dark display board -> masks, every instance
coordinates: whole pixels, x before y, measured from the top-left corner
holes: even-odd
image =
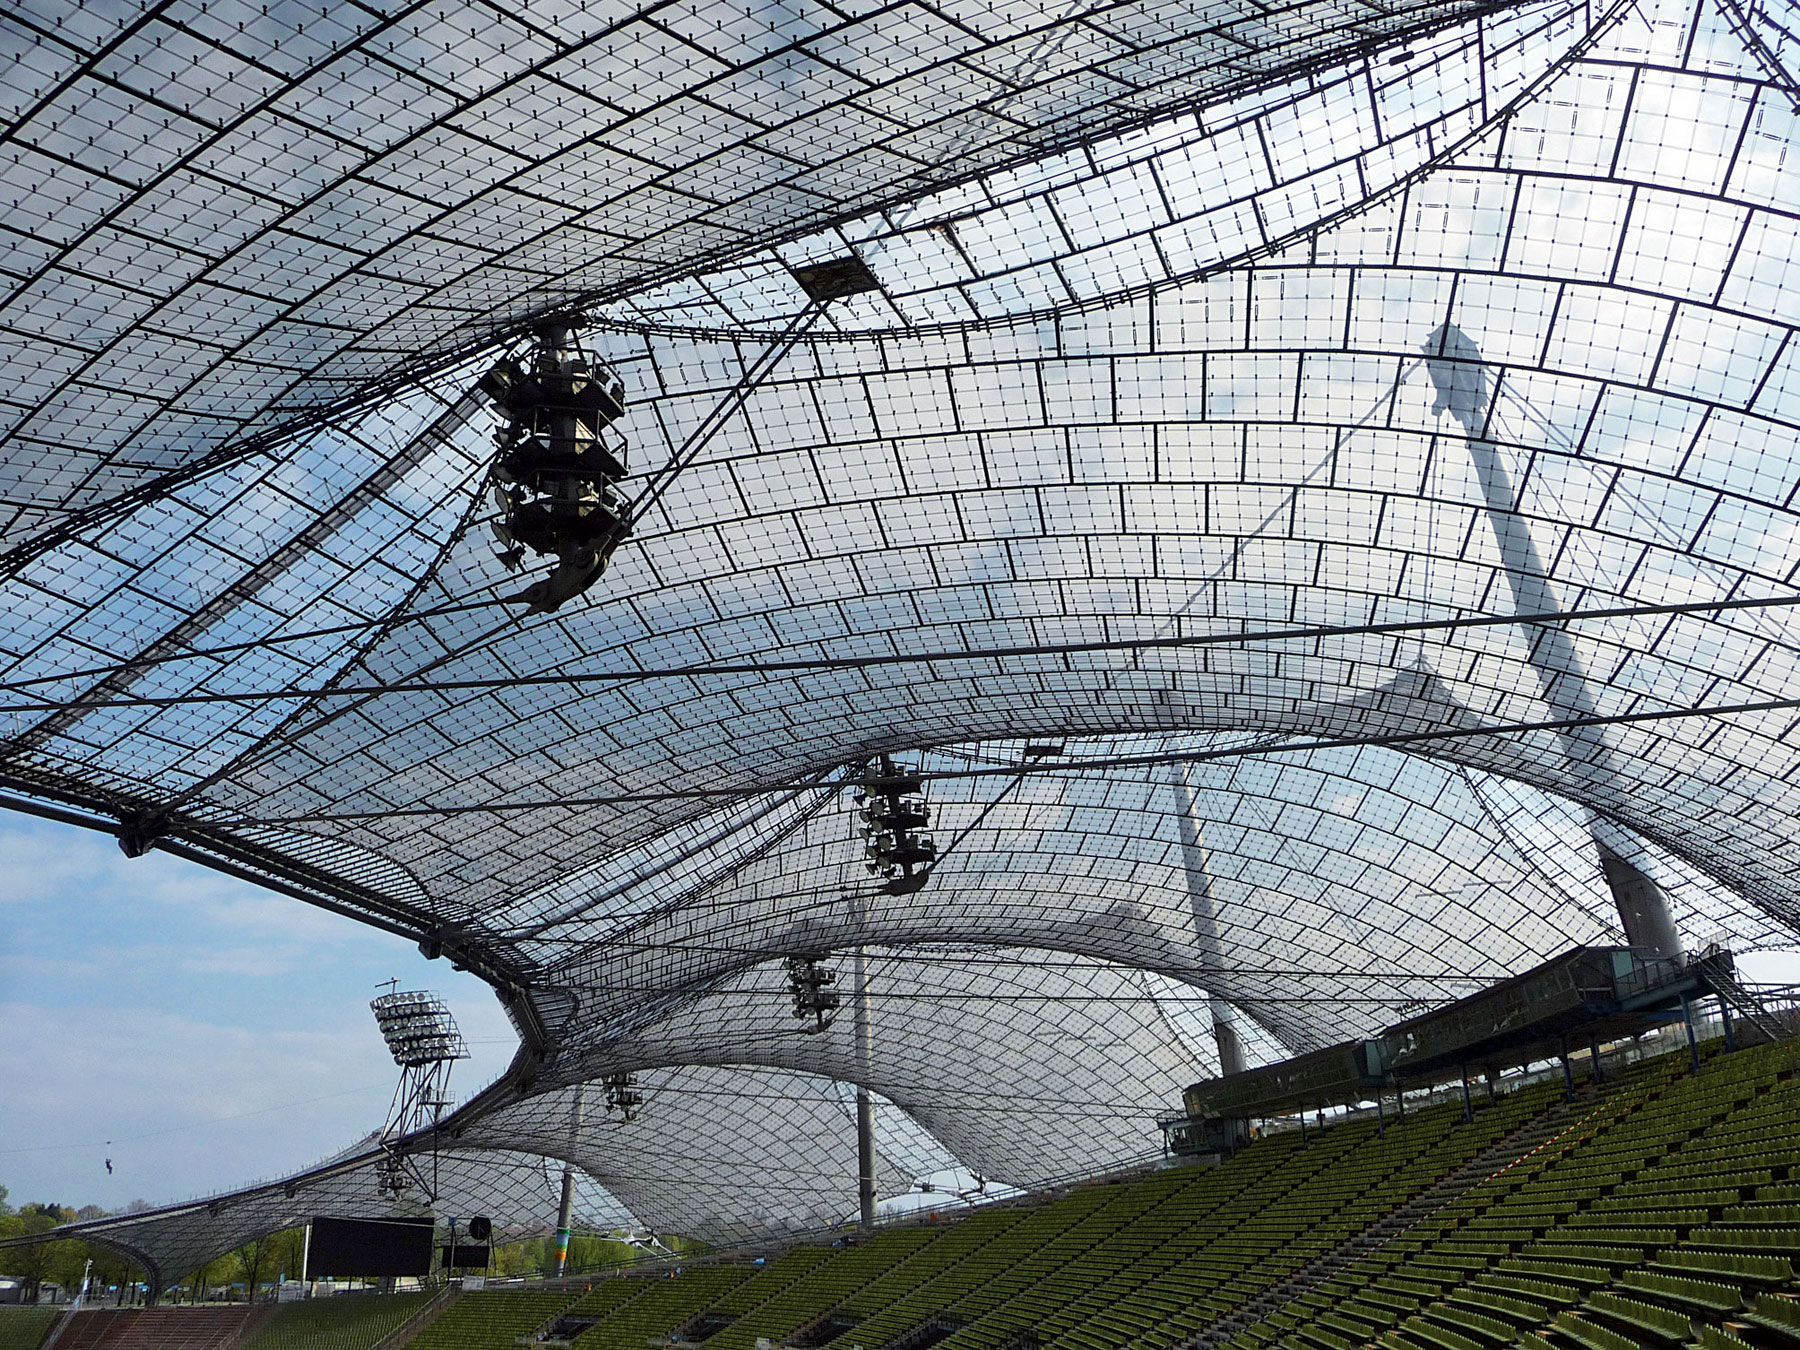
[[[478,1268],[485,1269],[489,1263],[490,1249],[489,1245],[474,1245],[460,1244],[454,1247],[443,1245],[439,1247],[442,1265],[446,1268]]]
[[[1282,1061],[1192,1085],[1184,1092],[1184,1103],[1190,1116],[1215,1119],[1252,1116],[1291,1102],[1338,1101],[1371,1090],[1379,1081],[1379,1073],[1371,1071],[1369,1060],[1371,1041],[1350,1041]]]
[[[434,1221],[430,1219],[353,1219],[314,1217],[308,1257],[308,1273],[314,1276],[376,1277],[397,1276],[423,1276],[430,1273],[434,1246]]]

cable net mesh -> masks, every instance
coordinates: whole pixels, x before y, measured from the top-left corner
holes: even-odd
[[[1236,0],[1201,10],[1164,0],[1063,7],[947,0],[846,13],[792,0],[749,8],[716,0],[684,0],[644,10],[622,4],[562,5],[526,16],[465,3],[318,12],[296,1],[191,0],[140,11],[46,1],[6,15],[14,262],[4,306],[13,367],[28,376],[8,399],[7,536],[13,541],[271,428],[332,408],[564,304],[628,292],[710,260],[1070,146],[1114,127],[1154,122],[1158,113],[1324,66],[1389,38],[1495,7],[1475,0],[1419,0],[1381,7],[1350,0],[1301,0],[1277,8]]]
[[[724,1242],[841,1221],[856,1209],[853,1083],[878,1091],[883,1187],[956,1168],[1022,1186],[1140,1159],[1183,1083],[1218,1071],[1206,1010],[1229,1004],[1262,1059],[1333,1043],[1620,930],[1595,832],[1661,882],[1688,939],[1782,946],[1800,925],[1794,609],[1778,603],[1796,597],[1795,104],[1709,0],[1640,4],[1297,6],[900,7],[848,19],[777,5],[509,17],[456,5],[405,17],[173,6],[124,18],[49,6],[9,15],[19,265],[5,277],[9,345],[0,781],[15,801],[96,820],[420,938],[494,981],[543,1054],[455,1118],[454,1203],[536,1232],[553,1220],[562,1160],[581,1170],[584,1223],[638,1222]],[[525,616],[486,528],[494,417],[470,387],[538,318],[581,306],[586,344],[625,379],[631,496],[677,465],[594,590],[557,613]],[[375,1212],[373,1160],[106,1225],[164,1275],[308,1212]],[[941,861],[918,894],[880,894],[865,878],[847,785],[881,752],[925,770]],[[688,442],[806,305],[790,266],[859,251],[880,286],[817,314],[708,441]],[[793,1016],[783,960],[814,953],[844,976],[863,952],[867,1050],[850,997],[817,1035]],[[632,1072],[647,1101],[630,1122],[595,1109],[602,1079]],[[1639,610],[1533,625],[1517,614]]]

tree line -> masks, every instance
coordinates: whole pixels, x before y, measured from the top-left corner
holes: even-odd
[[[0,1250],[0,1274],[21,1279],[27,1302],[36,1300],[44,1283],[55,1283],[71,1298],[80,1287],[84,1269],[88,1270],[90,1301],[130,1301],[130,1290],[147,1278],[136,1262],[105,1246],[73,1237]],[[299,1279],[305,1228],[296,1227],[262,1236],[183,1276],[159,1294],[200,1302],[222,1289],[249,1300],[264,1298],[263,1289],[281,1279]],[[112,1216],[94,1204],[77,1209],[39,1201],[14,1208],[7,1203],[8,1190],[0,1185],[0,1239],[50,1231],[62,1224]],[[498,1276],[532,1276],[553,1273],[554,1238],[540,1237],[495,1245],[488,1273]],[[571,1273],[642,1261],[642,1252],[618,1236],[576,1233],[570,1240],[568,1268]],[[700,1254],[706,1246],[673,1235],[659,1239],[668,1250]],[[151,1207],[139,1199],[120,1212],[128,1215]]]
[[[130,1300],[131,1290],[147,1278],[138,1263],[102,1244],[76,1238],[66,1238],[0,1250],[0,1274],[20,1279],[26,1302],[37,1300],[45,1283],[54,1283],[72,1298],[81,1286],[84,1270],[88,1277],[90,1302]],[[241,1285],[248,1293],[283,1276],[298,1278],[304,1229],[296,1228],[261,1237],[189,1273],[174,1287],[190,1298],[205,1299],[209,1291]],[[109,1217],[113,1214],[93,1204],[76,1209],[51,1202],[33,1202],[14,1208],[8,1204],[8,1189],[0,1185],[0,1239],[46,1233],[65,1223]],[[124,1215],[150,1209],[149,1204],[138,1199],[125,1208]]]

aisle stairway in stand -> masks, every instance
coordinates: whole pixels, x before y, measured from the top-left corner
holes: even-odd
[[[1488,1181],[1554,1141],[1584,1109],[1591,1107],[1596,1096],[1591,1089],[1575,1100],[1558,1104],[1533,1119],[1367,1229],[1311,1263],[1220,1320],[1189,1342],[1189,1350],[1212,1350],[1343,1272],[1354,1262],[1369,1257],[1481,1183]]]
[[[730,1306],[721,1305],[715,1310],[731,1313],[733,1320],[706,1339],[707,1350],[753,1350],[759,1338],[780,1343],[817,1318],[819,1307],[834,1307],[862,1290],[873,1278],[893,1268],[939,1235],[925,1228],[879,1233],[864,1243],[821,1254],[829,1259],[817,1261],[779,1288],[758,1288],[759,1280],[752,1280],[735,1292]]]
[[[140,1309],[101,1309],[78,1312],[55,1342],[55,1350],[236,1350],[274,1310],[270,1304],[250,1307],[163,1307]]]
[[[453,1302],[456,1290],[447,1290],[435,1295],[428,1293],[374,1294],[368,1293],[342,1294],[278,1305],[270,1317],[245,1341],[245,1350],[370,1350],[428,1308]]]
[[[1257,1144],[1227,1166],[1205,1171],[1177,1170],[1111,1189],[1089,1214],[1047,1243],[1030,1246],[1007,1240],[1012,1259],[997,1277],[943,1305],[937,1315],[963,1324],[941,1343],[942,1350],[997,1350],[1030,1345],[1071,1350],[1169,1346],[1227,1316],[1305,1264],[1382,1218],[1551,1105],[1548,1088],[1516,1093],[1464,1125],[1459,1108],[1437,1107],[1384,1127],[1372,1121],[1341,1125],[1304,1140],[1294,1133]]]
[[[1680,1062],[1648,1064],[1608,1092],[1575,1127],[1517,1165],[1472,1188],[1401,1239],[1347,1264],[1340,1273],[1227,1342],[1228,1350],[1476,1350],[1515,1343],[1529,1350],[1656,1350],[1689,1342],[1714,1350],[1790,1346],[1800,1338],[1800,1302],[1792,1295],[1792,1258],[1800,1253],[1800,1090],[1792,1042],[1712,1058],[1698,1077],[1684,1074]]]

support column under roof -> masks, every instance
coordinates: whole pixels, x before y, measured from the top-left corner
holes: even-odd
[[[853,965],[853,998],[854,1032],[858,1082],[856,1091],[859,1221],[864,1230],[872,1228],[875,1222],[877,1185],[873,1098],[867,1085],[873,1076],[873,1036],[870,1012],[869,966],[866,948],[860,944],[855,950]],[[859,927],[867,925],[867,898],[858,901]]]
[[[1425,344],[1427,370],[1437,393],[1431,412],[1448,413],[1462,426],[1516,610],[1520,614],[1558,612],[1560,607],[1526,520],[1515,510],[1513,485],[1494,441],[1486,436],[1491,391],[1478,347],[1455,323],[1444,322]],[[1666,893],[1645,869],[1643,848],[1627,831],[1593,811],[1588,824],[1629,945],[1667,957],[1683,951]],[[1529,627],[1529,659],[1538,676],[1546,703],[1581,718],[1597,715],[1586,670],[1565,629],[1553,623]],[[1556,733],[1571,764],[1583,764],[1603,783],[1618,777],[1613,751],[1601,728],[1562,728]],[[1525,402],[1524,414],[1545,420]]]
[[[1181,836],[1184,870],[1187,880],[1197,943],[1204,968],[1223,971],[1225,967],[1203,837],[1199,822],[1197,796],[1188,777],[1187,765],[1170,765],[1169,774],[1176,801],[1176,814]],[[1221,1075],[1242,1072],[1247,1066],[1233,1006],[1210,990],[1208,998],[1214,1039],[1219,1054]]]

